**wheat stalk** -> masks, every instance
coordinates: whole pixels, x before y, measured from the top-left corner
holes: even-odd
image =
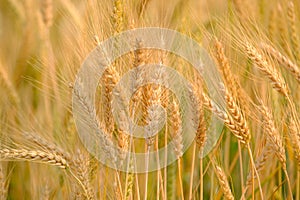
[[[173,100],[170,107],[170,115],[169,119],[171,124],[170,131],[171,138],[173,138],[175,155],[177,156],[178,166],[178,172],[179,184],[180,188],[181,198],[184,199],[184,195],[182,179],[181,158],[183,154],[183,149],[182,126],[182,122],[179,107],[178,103],[174,100]]]
[[[292,1],[289,1],[288,6],[288,10],[287,14],[288,18],[288,22],[290,30],[291,36],[291,40],[293,51],[293,53],[297,61],[299,61],[300,57],[300,53],[299,40],[298,34],[296,28],[296,18],[294,5]]]
[[[7,199],[7,193],[6,178],[3,170],[3,166],[1,162],[0,165],[0,199],[3,200]]]
[[[269,34],[270,41],[274,42],[275,38],[275,34],[276,24],[275,25],[276,19],[276,12],[274,8],[272,8],[270,12],[270,14],[268,22],[268,36]]]
[[[280,39],[280,44],[281,46],[284,50],[286,54],[292,57],[293,56],[290,49],[288,40],[287,31],[286,22],[284,18],[285,17],[285,13],[284,13],[282,8],[279,2],[277,6],[277,11],[279,15],[278,15],[277,19],[279,33]]]

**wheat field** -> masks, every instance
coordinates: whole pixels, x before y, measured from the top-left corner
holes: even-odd
[[[300,84],[300,2],[296,0],[113,0],[0,0],[0,199],[116,199],[133,200],[160,199],[164,200],[189,199],[300,199]],[[133,40],[131,51],[113,60],[100,76],[92,100],[83,92],[92,88],[78,89],[78,75],[89,54],[102,48],[103,42],[112,37],[117,37],[125,31],[135,30],[148,27],[157,27],[175,31],[197,42],[207,53],[216,71],[205,66],[210,73],[209,77],[198,72],[190,61],[167,50],[148,48],[144,40]],[[96,146],[92,148],[96,153],[87,148],[80,134],[80,125],[85,123],[103,132],[97,136],[103,147]],[[130,135],[126,115],[139,127],[144,127],[145,134],[143,138],[135,138]],[[117,102],[125,104],[124,91],[129,88],[134,90],[126,105],[129,112],[120,112]],[[78,101],[87,119],[78,121],[74,114],[74,99]],[[132,157],[124,157],[127,152],[139,153],[146,158],[138,162]],[[119,169],[116,163],[113,168],[100,161],[125,164],[125,171]],[[162,161],[174,158],[167,166],[161,166],[150,155]],[[174,78],[175,71],[189,87],[186,94],[185,85]],[[168,153],[160,154],[155,152],[170,145]],[[123,79],[130,70],[132,76],[130,84]],[[146,171],[142,173],[135,173],[134,169],[144,166]],[[162,83],[169,79],[168,85],[174,86],[174,91]],[[149,78],[150,73],[154,82],[142,83]],[[180,99],[175,91],[184,91]],[[85,134],[92,134],[90,129],[83,129]],[[151,40],[156,41],[155,35],[147,35]],[[113,48],[118,51],[121,45],[117,43]],[[190,145],[186,146],[188,138],[192,138]],[[210,91],[211,86],[216,89],[215,94]],[[220,81],[207,83],[207,79]],[[168,71],[160,66],[168,66]],[[188,54],[193,57],[195,51]]]

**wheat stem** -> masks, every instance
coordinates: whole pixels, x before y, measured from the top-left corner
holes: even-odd
[[[260,195],[262,200],[264,199],[263,192],[262,190],[260,178],[255,166],[254,160],[252,154],[251,147],[250,149],[250,145],[248,142],[247,149],[249,154],[250,160],[252,166],[252,170],[253,170],[257,178],[258,185],[259,187]],[[255,176],[252,173],[253,177]],[[253,197],[254,199],[254,196]]]
[[[197,146],[195,142],[193,145],[193,152],[192,156],[191,171],[190,181],[189,194],[189,200],[193,199],[192,198],[193,184],[194,173],[195,169],[195,162],[196,148]]]

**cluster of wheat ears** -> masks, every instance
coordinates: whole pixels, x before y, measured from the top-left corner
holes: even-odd
[[[0,0],[0,181],[0,199],[183,199],[300,199],[300,120],[299,116],[300,96],[299,88],[300,80],[300,2],[296,0],[171,0],[90,0],[86,1],[74,0]],[[74,81],[83,61],[93,49],[101,46],[101,42],[124,31],[143,27],[161,27],[175,30],[195,40],[209,53],[223,81],[216,94],[222,97],[223,105],[212,97],[203,78],[188,61],[164,50],[144,48],[143,40],[136,40],[133,51],[115,60],[104,72],[100,79],[95,96],[95,105],[89,105],[83,93],[74,89]],[[98,161],[99,155],[94,155],[87,151],[79,138],[72,112],[72,96],[77,97],[95,126],[103,131],[102,139],[107,146],[108,159],[116,159],[109,146],[114,144],[118,150],[149,154],[168,145],[171,141],[174,146],[172,150],[177,160],[166,167],[147,173],[126,172],[111,168]],[[162,85],[152,83],[140,84],[148,74],[140,66],[152,63],[161,64],[171,67],[189,82],[192,99],[190,103],[198,119],[187,123],[182,117],[186,111],[173,91]],[[123,114],[119,116],[121,123],[117,123],[113,113],[113,95],[117,95],[122,102],[121,91],[115,90],[116,86],[127,71],[135,69],[133,85],[134,91],[128,106],[129,114],[135,123],[152,133],[158,120],[162,120],[153,106],[160,105],[164,110],[166,118],[162,129],[155,134],[144,139],[130,137],[126,123],[122,123]],[[212,150],[203,156],[204,150],[213,131],[209,128],[215,119],[222,123],[217,128],[221,133]],[[195,126],[194,141],[188,149],[184,149],[185,133],[184,126]],[[136,165],[149,165],[150,160],[145,159],[145,163],[128,162],[128,169],[134,169]],[[156,80],[163,79],[167,74],[162,70],[154,74]],[[163,159],[169,159],[166,153]]]

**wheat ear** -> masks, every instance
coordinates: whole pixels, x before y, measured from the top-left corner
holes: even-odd
[[[269,140],[271,144],[271,148],[274,152],[281,164],[287,179],[289,190],[289,194],[292,199],[292,192],[289,177],[287,172],[286,163],[286,159],[285,150],[282,139],[277,130],[275,126],[272,114],[270,110],[266,107],[262,105],[261,108],[262,115],[264,120],[264,124],[265,132],[267,135],[267,140]]]
[[[300,72],[299,67],[295,64],[287,57],[282,54],[277,50],[271,46],[264,43],[261,44],[261,45],[263,49],[264,49],[275,59],[279,62],[279,64],[283,65],[285,67],[295,76],[296,80],[300,83]]]
[[[224,122],[224,123],[229,129],[237,139],[244,143],[248,140],[248,136],[241,133],[240,127],[236,123],[231,115],[224,111],[216,104],[204,93],[203,94],[204,106],[208,109],[214,114],[221,120]]]
[[[246,112],[250,114],[252,112],[251,111],[248,106],[247,96],[245,92],[241,87],[238,81],[236,75],[232,74],[230,64],[228,59],[226,55],[225,56],[225,51],[223,46],[221,42],[219,42],[216,38],[215,44],[216,52],[216,56],[219,66],[220,70],[225,81],[226,85],[228,89],[236,100],[240,103],[241,108],[245,110]]]
[[[246,43],[245,48],[245,50],[249,58],[256,64],[257,68],[263,72],[270,80],[273,87],[273,88],[282,94],[286,97],[288,97],[289,91],[289,90],[283,78],[275,68],[274,66],[270,64],[264,56],[253,46],[249,43]]]
[[[220,109],[214,102],[210,100],[208,96],[204,93],[203,92],[204,105],[210,110],[220,119],[224,122],[224,123],[230,130],[237,139],[242,143],[246,145],[250,158],[251,163],[253,168],[253,175],[252,175],[254,178],[254,171],[257,177],[261,197],[263,200],[263,195],[260,181],[257,170],[256,170],[252,155],[251,149],[249,143],[247,138],[251,136],[249,135],[248,137],[247,130],[245,135],[245,128],[241,128],[239,124],[235,122],[235,121],[231,115],[229,115],[225,112]],[[245,124],[243,125],[242,123],[243,127]]]
[[[174,144],[174,149],[176,157],[177,155],[178,161],[178,172],[179,184],[180,188],[181,198],[184,199],[183,186],[182,181],[181,162],[181,158],[183,154],[182,134],[182,124],[179,107],[178,103],[174,100],[173,100],[171,104],[171,111],[169,119],[171,124],[170,131],[171,139],[172,137]]]
[[[262,190],[259,176],[255,166],[250,145],[251,134],[245,118],[243,115],[241,110],[234,99],[230,93],[225,87],[221,85],[223,91],[225,95],[225,100],[227,105],[228,111],[233,120],[234,124],[236,124],[235,127],[238,127],[239,133],[235,136],[240,139],[239,141],[246,146],[247,149],[250,157],[250,161],[252,166],[252,174],[253,178],[256,173],[260,193],[262,200],[263,198],[263,194]],[[252,190],[253,198],[254,196],[254,182],[253,185]]]
[[[79,149],[77,152],[78,155],[74,163],[74,167],[76,167],[76,171],[78,179],[79,179],[84,187],[85,193],[85,198],[89,200],[95,199],[95,195],[94,190],[90,182],[89,171],[89,166],[90,162],[88,156],[83,154]]]
[[[182,135],[182,123],[180,114],[179,107],[178,103],[174,100],[173,99],[170,109],[170,114],[169,119],[171,124],[170,125],[170,135],[173,140],[174,144],[174,148],[175,154],[179,159],[183,154]]]
[[[255,166],[258,172],[261,172],[264,168],[266,164],[266,162],[270,156],[271,156],[273,152],[270,147],[270,143],[268,141],[267,144],[264,146],[262,151],[255,163]],[[246,188],[250,187],[252,183],[252,180],[257,177],[255,175],[253,178],[251,173],[249,173],[247,177],[246,184]]]
[[[72,162],[72,159],[70,153],[67,152],[57,145],[50,142],[41,136],[37,133],[23,132],[23,134],[28,140],[33,142],[34,143],[47,150],[57,155],[59,155],[61,156],[70,163]]]
[[[106,132],[112,137],[112,134],[114,130],[114,121],[112,113],[112,93],[114,88],[118,82],[119,78],[119,75],[114,66],[109,66],[104,72],[102,76],[103,84],[103,99],[104,119],[104,123],[106,128]]]
[[[273,117],[270,111],[267,107],[263,106],[261,106],[261,111],[262,113],[265,131],[267,138],[271,144],[271,147],[274,152],[281,163],[283,167],[283,169],[286,169],[286,162],[285,149],[281,138],[275,126],[274,122]]]
[[[41,151],[37,150],[35,151],[31,150],[19,149],[7,149],[3,148],[5,149],[0,149],[0,160],[4,161],[17,160],[27,161],[38,162],[52,165],[57,166],[64,169],[68,168],[69,166],[66,160],[60,156],[49,152]]]
[[[244,116],[243,115],[241,110],[237,104],[233,97],[228,90],[224,87],[221,89],[223,89],[225,96],[225,100],[227,105],[228,111],[232,117],[235,123],[239,128],[239,133],[236,137],[240,138],[242,143],[244,144],[248,144],[251,138],[250,131]]]
[[[224,195],[224,198],[228,200],[234,200],[234,197],[231,190],[226,176],[223,170],[220,166],[215,165],[214,170],[217,177],[218,181],[220,185],[220,187]]]

